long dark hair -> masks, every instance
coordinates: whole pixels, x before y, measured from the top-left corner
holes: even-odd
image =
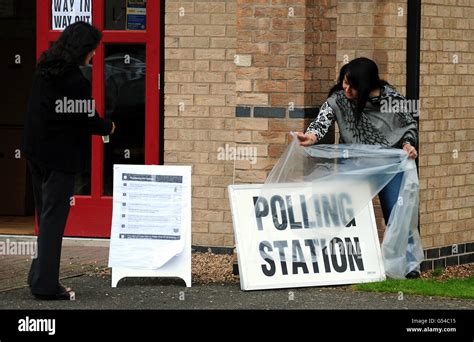
[[[38,63],[38,72],[45,78],[50,79],[60,77],[64,75],[66,71],[72,68],[83,64],[87,55],[97,47],[102,37],[101,32],[93,26],[85,22],[80,21],[70,25],[64,30],[60,36],[47,51],[43,52]]]
[[[357,90],[358,94],[355,104],[355,114],[358,121],[369,98],[370,92],[376,89],[388,84],[386,81],[380,79],[377,64],[373,61],[365,57],[361,57],[353,60],[347,64],[345,75],[349,84],[353,89]]]
[[[343,89],[342,84],[343,86],[343,81],[345,77],[347,69],[348,64],[346,64],[342,66],[340,70],[337,82],[330,90],[328,94],[328,98],[329,97],[335,92]]]

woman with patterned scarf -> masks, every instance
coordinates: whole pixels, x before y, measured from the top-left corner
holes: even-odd
[[[302,146],[310,146],[321,140],[336,120],[338,125],[340,134],[340,143],[378,145],[387,147],[402,148],[412,160],[417,158],[417,123],[403,104],[408,101],[396,91],[394,87],[379,78],[378,68],[375,62],[367,58],[358,58],[343,66],[340,72],[338,83],[331,89],[327,101],[321,106],[318,116],[309,126],[305,133],[299,132],[297,136]],[[391,212],[398,199],[403,173],[398,173],[379,193],[384,219],[388,223]],[[417,269],[406,274],[406,278],[417,278],[420,274]]]

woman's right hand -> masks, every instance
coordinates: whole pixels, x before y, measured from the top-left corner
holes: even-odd
[[[113,121],[112,123],[112,129],[110,133],[110,135],[114,134],[115,130],[115,125]]]
[[[296,134],[301,146],[309,146],[314,144],[317,142],[317,138],[315,134],[311,133],[305,134],[301,132],[297,132]]]

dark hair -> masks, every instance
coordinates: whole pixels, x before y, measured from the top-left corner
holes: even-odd
[[[345,75],[350,86],[358,92],[355,107],[355,112],[357,120],[358,121],[369,98],[370,92],[389,83],[379,78],[379,73],[378,68],[375,62],[365,57],[357,58],[348,63],[347,66]]]
[[[343,90],[342,84],[346,74],[347,66],[349,64],[346,64],[342,66],[340,70],[339,75],[337,82],[330,90],[328,94],[328,98],[329,97],[335,92],[341,90]]]
[[[70,25],[64,30],[60,36],[47,51],[43,52],[38,63],[38,70],[43,77],[48,78],[54,78],[63,76],[67,70],[83,64],[87,55],[97,47],[102,37],[102,33],[96,28],[88,23],[80,21]]]

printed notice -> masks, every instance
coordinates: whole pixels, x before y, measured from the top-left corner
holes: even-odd
[[[119,165],[114,166],[114,192],[112,228],[109,266],[114,267],[158,268],[182,251],[184,247],[184,231],[190,223],[190,216],[189,211],[191,198],[190,167],[182,166]]]
[[[120,232],[119,237],[122,239],[150,239],[173,240],[180,240],[181,236],[181,222],[182,192],[183,176],[176,176],[144,174],[123,173],[120,188],[120,192],[123,198],[120,219]]]
[[[68,26],[74,23],[79,21],[83,21],[92,24],[92,0],[53,0],[51,5],[52,11],[52,30],[64,30]]]
[[[127,30],[146,30],[146,0],[127,0]]]

